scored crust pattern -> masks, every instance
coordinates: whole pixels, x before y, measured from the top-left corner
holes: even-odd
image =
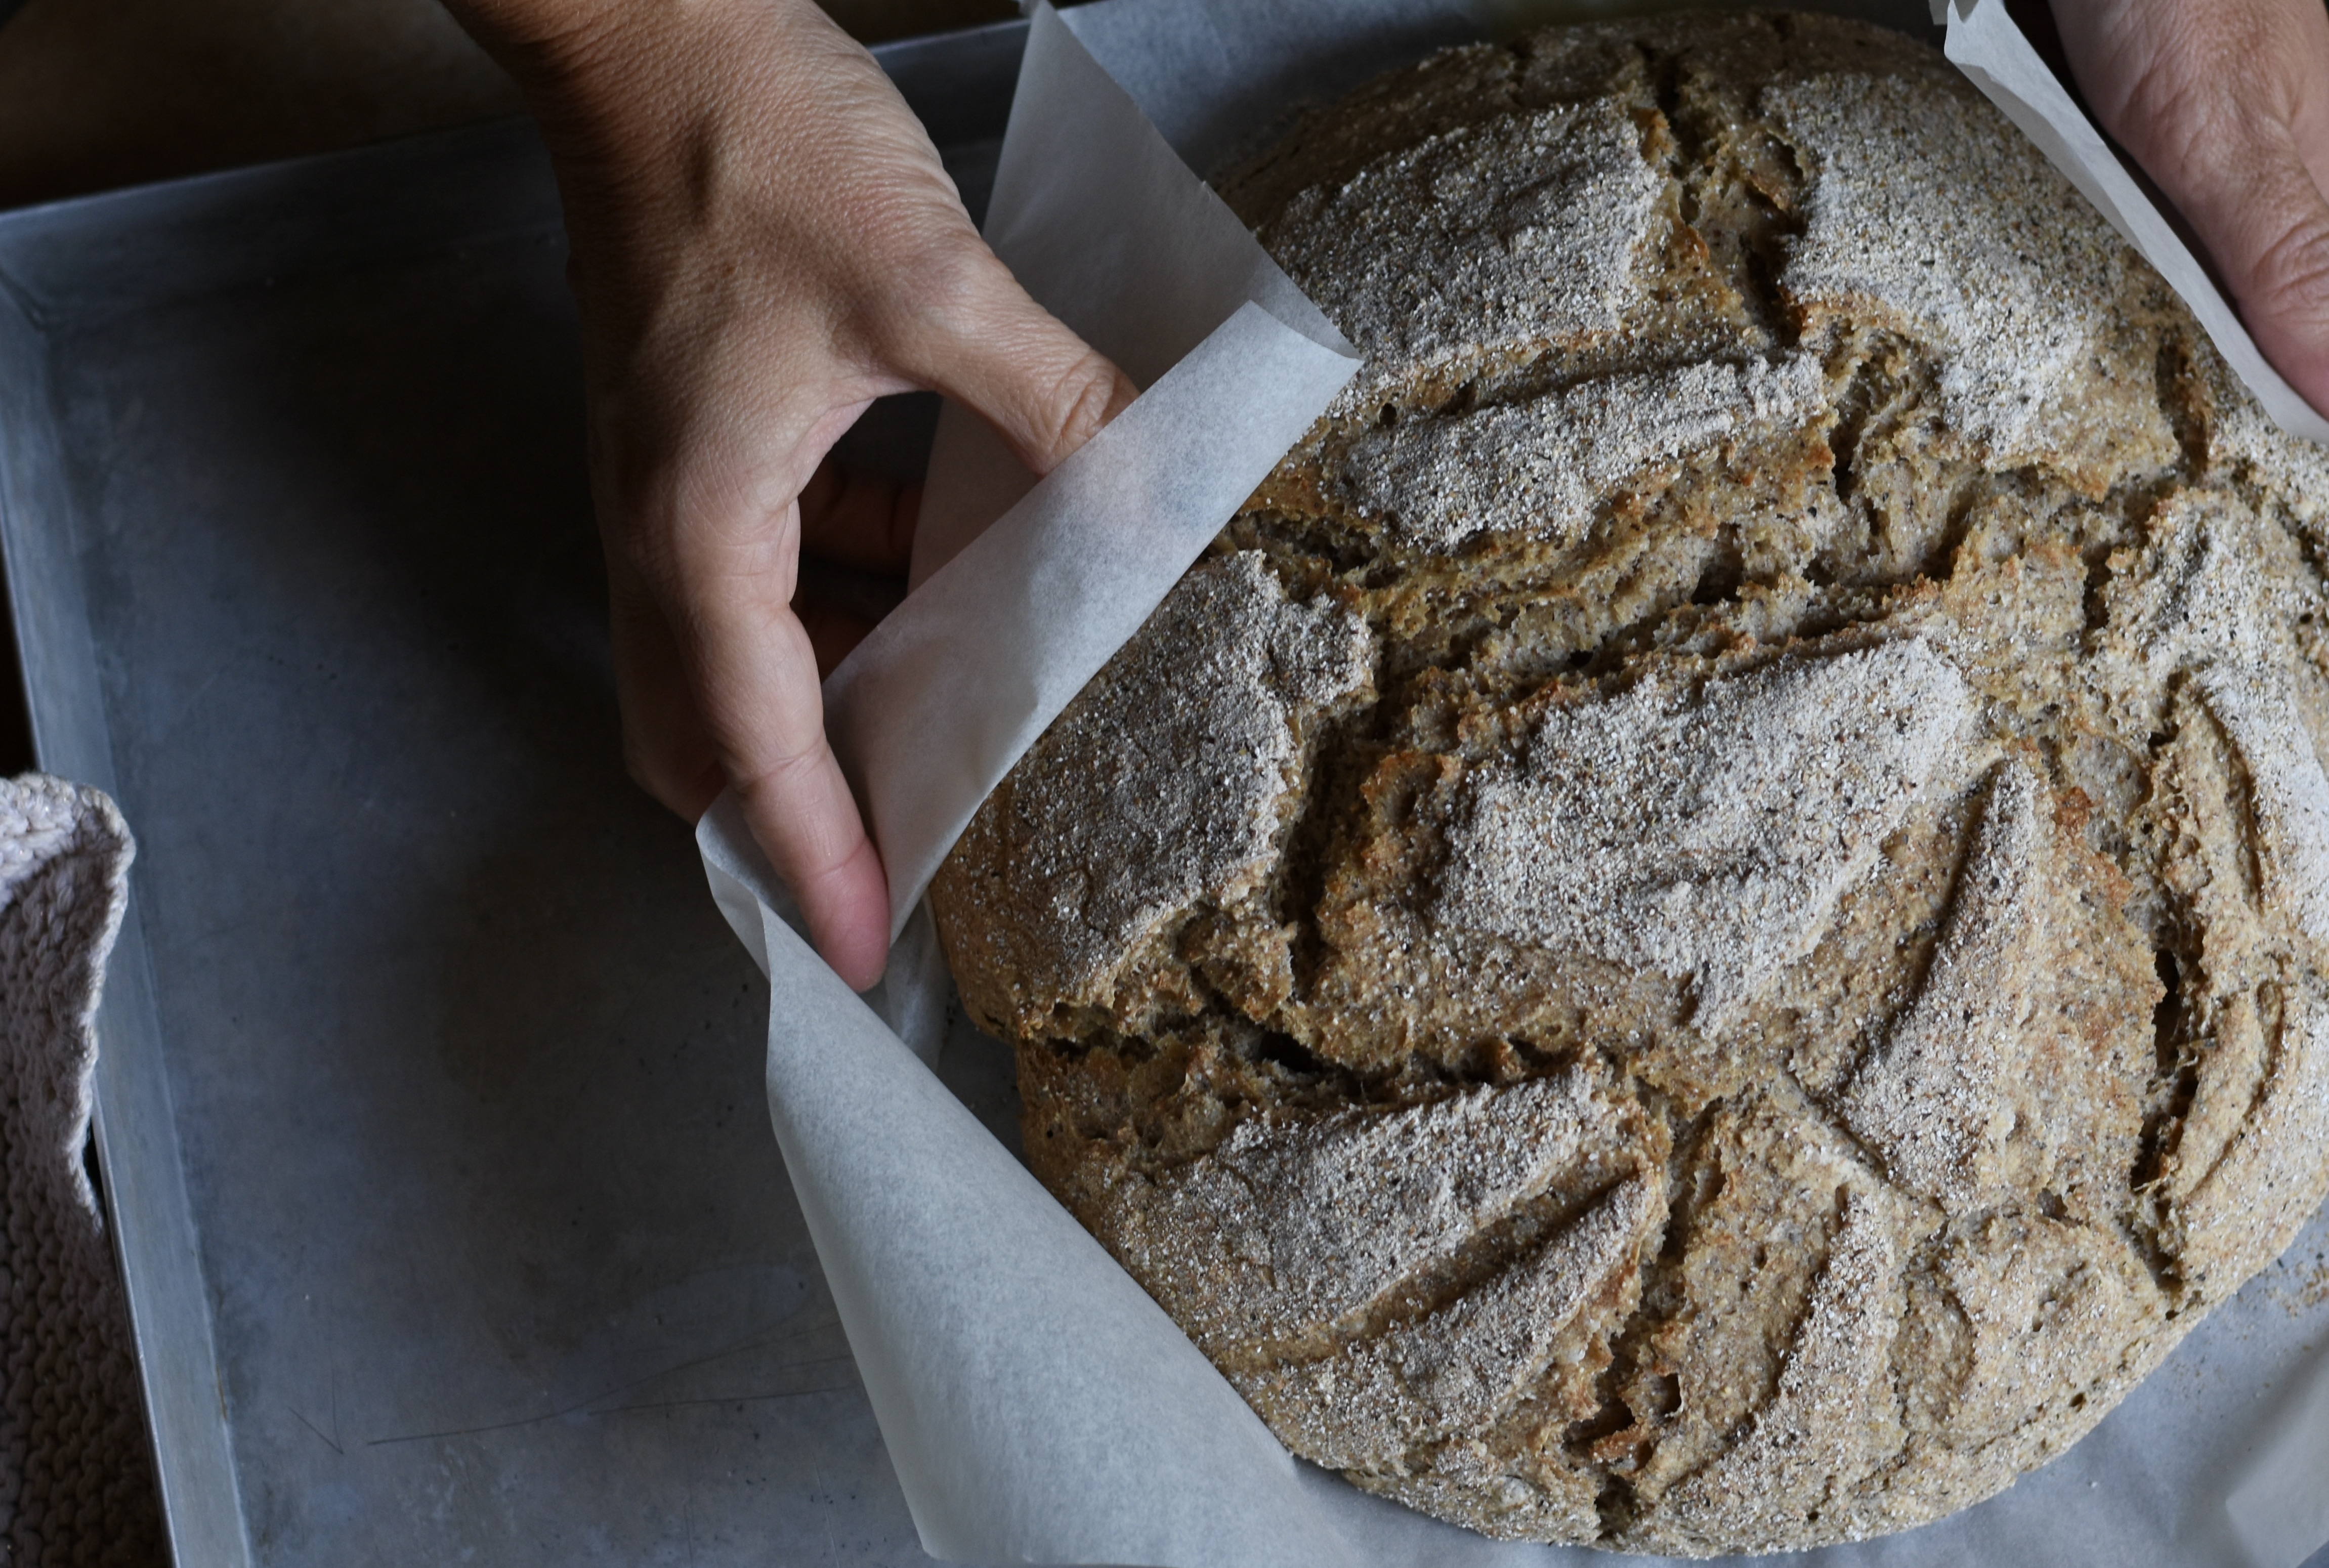
[[[2329,458],[2270,427],[2168,290],[1937,55],[1891,33],[1822,18],[1730,14],[1568,29],[1448,52],[1370,84],[1219,183],[1268,249],[1367,355],[1360,374],[1130,642],[989,798],[932,891],[965,1005],[1018,1047],[1029,1161],[1297,1450],[1381,1493],[1493,1535],[1691,1554],[1796,1548],[1907,1527],[1985,1497],[2072,1442],[2296,1233],[2329,1188]]]

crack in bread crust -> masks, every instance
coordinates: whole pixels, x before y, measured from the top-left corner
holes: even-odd
[[[1909,1527],[1983,1498],[2073,1441],[2294,1233],[2329,1187],[2329,458],[2271,428],[2162,283],[1938,56],[1891,33],[1825,18],[1734,14],[1579,27],[1447,52],[1366,86],[1221,183],[1225,197],[1367,355],[1365,370],[980,812],[932,891],[966,1005],[1018,1046],[1029,1161],[1296,1449],[1376,1491],[1495,1535],[1690,1554],[1796,1549]]]

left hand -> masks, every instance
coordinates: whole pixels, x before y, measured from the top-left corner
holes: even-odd
[[[2145,169],[2197,232],[2261,352],[2316,409],[2329,413],[2329,11],[2320,0],[2051,0],[2074,77],[2103,127]]]

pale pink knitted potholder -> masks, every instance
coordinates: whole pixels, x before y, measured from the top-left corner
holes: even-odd
[[[154,1568],[167,1562],[124,1296],[89,1153],[96,1010],[106,961],[123,916],[133,844],[117,808],[102,793],[42,775],[0,781],[0,1561],[14,1568],[95,1565]]]

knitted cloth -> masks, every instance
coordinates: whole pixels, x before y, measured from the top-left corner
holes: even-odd
[[[167,1562],[127,1311],[103,1212],[90,1181],[90,1130],[97,1043],[92,1025],[106,959],[122,919],[133,844],[115,806],[102,793],[39,775],[0,781],[0,1562],[11,1568],[102,1564],[151,1568]]]

